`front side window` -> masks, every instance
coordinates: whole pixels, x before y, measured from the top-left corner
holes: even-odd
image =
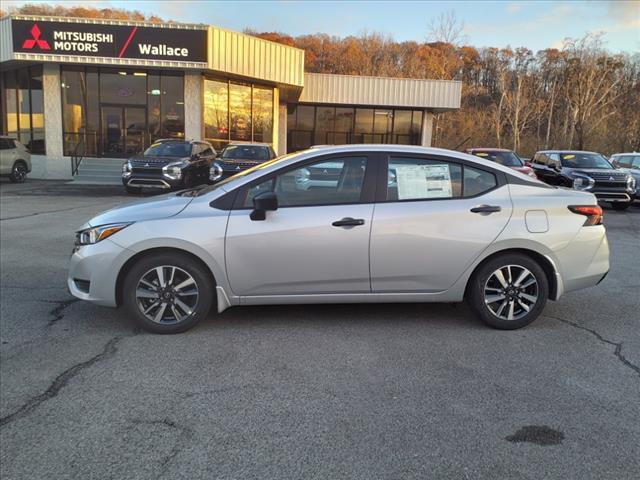
[[[461,196],[461,173],[462,167],[458,164],[443,161],[420,158],[412,158],[392,157],[388,164],[387,201],[422,200],[456,198]]]
[[[253,199],[256,195],[268,191],[272,191],[277,194],[279,207],[310,206],[355,203],[360,202],[367,162],[367,157],[357,156],[324,160],[285,172],[271,179],[249,188],[242,203],[244,208],[251,208]]]

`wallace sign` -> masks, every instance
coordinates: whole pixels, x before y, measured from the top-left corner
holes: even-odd
[[[176,28],[159,28],[143,26],[95,24],[68,22],[56,22],[13,19],[12,24],[13,48],[15,52],[41,54],[65,55],[135,59],[166,60],[194,62],[206,62],[207,31]]]

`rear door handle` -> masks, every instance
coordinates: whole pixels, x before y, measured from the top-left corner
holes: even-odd
[[[494,213],[502,211],[500,206],[485,205],[481,205],[477,207],[475,207],[470,209],[471,212],[476,213]]]
[[[350,217],[346,217],[340,220],[332,222],[332,226],[338,227],[349,226],[359,226],[364,225],[365,222],[364,219],[355,219]]]

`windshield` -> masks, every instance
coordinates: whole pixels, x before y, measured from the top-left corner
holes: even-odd
[[[175,157],[186,157],[190,156],[191,146],[188,142],[163,142],[153,144],[144,152],[144,156],[152,156]]]
[[[212,185],[210,185],[197,192],[197,196],[201,196],[213,191],[219,187],[239,178],[260,170],[264,169],[300,154],[302,152],[296,152],[281,156],[266,162],[254,166],[245,170],[243,170],[232,176],[218,182]]]
[[[524,166],[524,162],[513,152],[507,151],[504,152],[500,151],[480,151],[472,153],[479,157],[488,159],[499,164],[509,167],[519,167]]]
[[[562,166],[569,168],[578,168],[601,169],[612,169],[613,167],[602,155],[594,153],[568,153],[566,154],[560,154],[561,162]]]
[[[247,160],[264,161],[269,160],[269,150],[267,146],[244,145],[228,145],[223,151],[221,155],[221,159],[238,159]]]

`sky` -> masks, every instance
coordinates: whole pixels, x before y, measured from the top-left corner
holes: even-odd
[[[276,31],[294,36],[312,33],[323,33],[340,36],[357,35],[365,32],[378,32],[386,34],[398,41],[414,40],[423,41],[428,38],[430,21],[453,10],[457,19],[464,24],[464,43],[478,47],[526,47],[534,51],[551,47],[562,48],[564,38],[578,38],[587,33],[602,33],[605,46],[612,52],[640,52],[640,0],[588,1],[445,1],[332,1],[310,0],[251,1],[137,0],[70,0],[55,2],[2,0],[2,9],[27,3],[58,3],[69,6],[76,4],[99,8],[110,7],[138,10],[146,14],[189,23],[205,23],[237,31],[247,28],[257,31]]]

